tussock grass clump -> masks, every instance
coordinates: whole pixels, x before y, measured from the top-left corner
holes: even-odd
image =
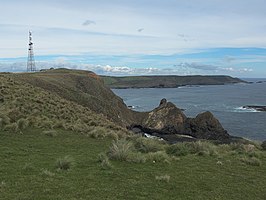
[[[258,158],[254,157],[249,157],[245,156],[245,157],[240,158],[240,161],[248,165],[255,166],[261,166],[262,163],[261,162]]]
[[[98,155],[98,162],[100,162],[100,165],[101,169],[106,169],[104,170],[109,169],[110,169],[114,166],[112,166],[107,155],[103,153],[102,153]]]
[[[185,156],[189,154],[206,155],[217,155],[217,146],[207,141],[197,141],[195,142],[188,142],[178,143],[173,145],[169,145],[166,149],[166,153],[170,155],[177,156]]]
[[[176,143],[178,144],[169,145],[166,149],[166,153],[170,155],[177,156],[185,156],[189,154],[190,153],[190,149],[187,144],[188,143]]]
[[[195,142],[189,143],[187,145],[189,146],[190,152],[190,153],[200,155],[217,155],[217,146],[211,143],[212,142],[204,141],[199,141]]]
[[[168,183],[170,180],[170,176],[168,175],[161,175],[159,176],[155,176],[155,179],[159,181],[166,182]]]
[[[41,173],[41,175],[49,177],[52,177],[56,174],[46,169],[43,169]]]
[[[16,122],[9,124],[7,124],[4,128],[4,130],[10,131],[16,133],[20,130],[19,129],[18,126]]]
[[[127,159],[127,162],[136,163],[145,163],[147,161],[146,154],[145,154],[138,152],[134,152],[130,153]]]
[[[6,125],[10,123],[10,119],[7,115],[3,114],[0,114],[0,129],[3,129]]]
[[[0,189],[4,189],[6,186],[6,185],[5,181],[1,181],[0,184]]]
[[[41,134],[51,137],[56,137],[57,135],[57,131],[55,130],[46,130],[41,132],[43,133]]]
[[[248,148],[244,146],[246,145],[242,143],[230,143],[229,146],[231,151],[234,151],[235,153],[242,154],[246,152],[247,152]]]
[[[164,151],[158,151],[156,152],[151,152],[146,155],[146,158],[151,161],[154,162],[161,162],[170,163],[171,159],[168,154]]]
[[[57,159],[55,166],[58,170],[69,170],[74,164],[74,160],[73,158],[69,156],[65,156],[65,157]]]
[[[136,149],[137,150],[143,153],[155,152],[163,150],[164,146],[163,147],[164,142],[154,139],[151,139],[143,137],[140,137],[135,140],[135,144],[134,145]]]
[[[125,139],[122,139],[114,141],[113,142],[109,150],[108,155],[110,158],[111,159],[115,160],[126,161],[129,156],[129,155],[133,150],[133,146],[132,142],[129,141]]]
[[[27,163],[21,168],[25,171],[30,171],[34,170],[34,166],[30,163]]]
[[[93,138],[105,138],[107,135],[108,134],[106,129],[102,127],[95,127],[89,132],[89,136]]]
[[[23,130],[27,128],[29,124],[29,121],[27,119],[23,118],[19,119],[17,122],[18,128],[19,130]]]

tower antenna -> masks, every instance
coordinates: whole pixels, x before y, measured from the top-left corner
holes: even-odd
[[[32,72],[36,71],[35,61],[34,59],[33,46],[32,37],[32,33],[33,32],[29,31],[29,42],[28,55],[27,68],[27,72]]]

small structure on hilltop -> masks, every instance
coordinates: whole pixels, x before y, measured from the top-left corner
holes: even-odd
[[[34,57],[33,46],[32,37],[32,33],[33,32],[29,31],[29,42],[28,55],[27,68],[27,72],[32,72],[36,71],[36,69]]]

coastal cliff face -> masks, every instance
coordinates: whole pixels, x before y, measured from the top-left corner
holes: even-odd
[[[147,133],[159,136],[165,136],[167,140],[172,140],[178,135],[185,135],[197,139],[225,140],[230,137],[226,130],[224,130],[218,120],[209,112],[207,112],[200,114],[195,118],[187,118],[184,114],[181,109],[177,108],[173,103],[169,102],[165,99],[162,99],[159,106],[150,112],[138,112],[129,110],[121,98],[116,96],[104,83],[99,76],[92,72],[77,70],[57,69],[59,70],[50,70],[45,72],[18,74],[12,74],[16,79],[30,84],[60,96],[62,98],[72,101],[88,108],[93,111],[106,117],[118,125],[135,131],[137,127],[139,133]]]

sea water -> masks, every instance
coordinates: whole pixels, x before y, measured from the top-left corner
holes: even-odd
[[[161,99],[165,98],[173,103],[180,108],[185,109],[184,113],[189,117],[194,117],[198,114],[205,111],[211,111],[220,122],[225,129],[232,135],[248,138],[254,140],[266,140],[266,112],[259,112],[253,109],[244,109],[243,106],[248,105],[259,105],[266,106],[266,82],[257,83],[258,80],[252,79],[247,80],[255,82],[251,84],[239,83],[241,84],[207,86],[187,86],[176,88],[154,88],[132,89],[113,89],[113,92],[117,95],[121,97],[128,106],[132,106],[137,111],[149,111],[158,106]],[[266,79],[259,79],[263,81],[266,81]]]

